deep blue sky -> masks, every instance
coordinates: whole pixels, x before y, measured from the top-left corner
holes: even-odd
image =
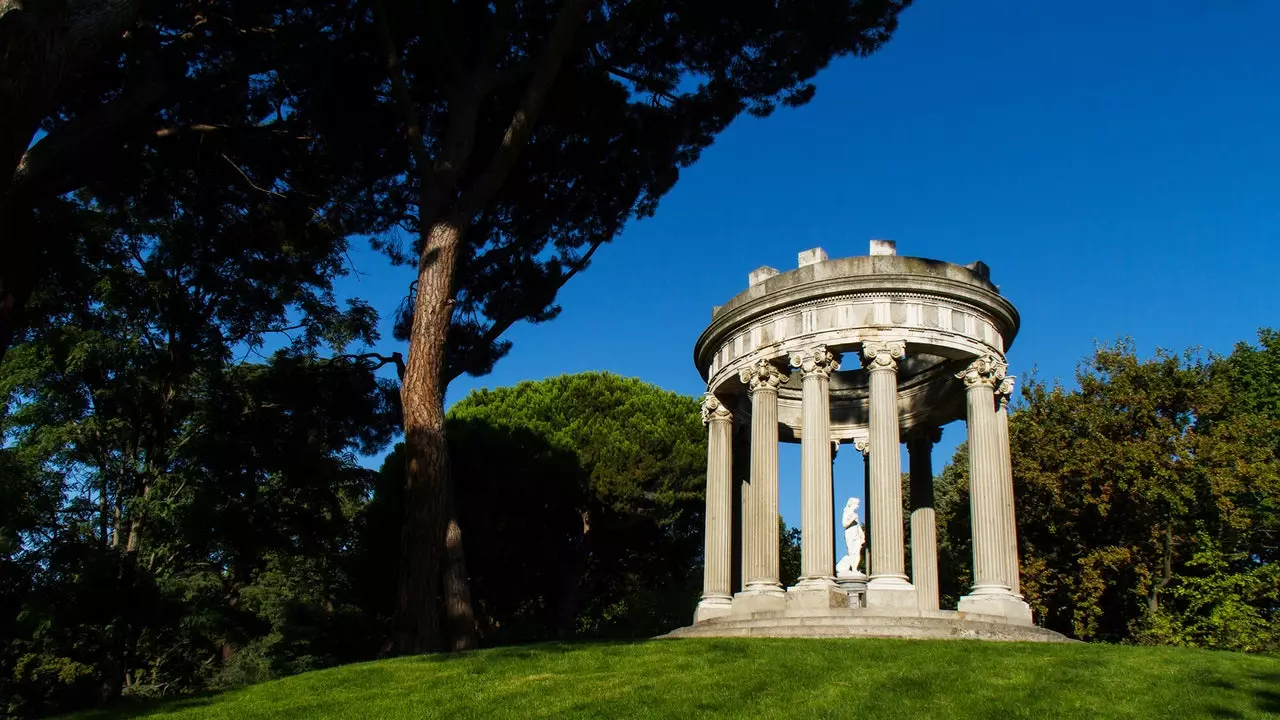
[[[739,120],[688,170],[651,219],[635,222],[560,294],[564,313],[550,324],[512,328],[513,350],[489,377],[459,379],[449,391],[452,402],[472,389],[589,370],[608,370],[693,395],[705,389],[691,359],[693,343],[716,306],[746,287],[748,272],[762,264],[790,270],[799,251],[820,245],[833,257],[866,254],[869,237],[895,239],[899,253],[965,263],[980,259],[992,266],[992,279],[1022,312],[1022,329],[1010,353],[1013,373],[1023,375],[1034,365],[1042,377],[1071,383],[1075,364],[1099,342],[1131,335],[1142,353],[1193,346],[1224,353],[1263,326],[1280,326],[1280,285],[1276,280],[1280,233],[1280,3],[1272,0],[1154,0],[1102,1],[916,0],[892,41],[872,58],[838,60],[817,77],[818,96],[804,108]],[[370,300],[387,319],[383,350],[405,349],[391,339],[389,318],[412,274],[366,251],[354,254],[363,277],[346,280],[340,290]],[[781,508],[789,523],[798,525],[798,451],[783,446]],[[861,486],[861,464],[848,449],[837,460],[836,509]],[[934,453],[938,469],[964,435],[963,423],[954,423]]]

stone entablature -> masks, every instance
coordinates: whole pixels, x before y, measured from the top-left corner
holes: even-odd
[[[716,335],[704,338],[709,342],[719,341],[707,367],[709,384],[718,387],[735,374],[739,367],[759,360],[783,357],[796,350],[817,344],[842,345],[880,339],[882,335],[904,337],[914,345],[934,348],[939,353],[958,357],[988,351],[1007,352],[1005,337],[993,320],[976,307],[948,299],[921,295],[867,294],[830,297],[809,301],[804,306],[785,308],[729,326]]]
[[[715,310],[712,321],[695,346],[694,359],[710,390],[741,406],[745,393],[738,380],[741,371],[767,361],[786,369],[790,355],[820,345],[839,353],[857,352],[864,342],[901,340],[912,347],[900,380],[898,401],[904,431],[917,426],[937,426],[964,417],[964,404],[959,397],[939,397],[936,379],[954,373],[972,358],[990,353],[1003,357],[1018,330],[1018,312],[987,279],[987,267],[981,263],[964,266],[918,258],[878,255],[827,260],[820,249],[800,253],[805,258],[825,258],[779,275],[773,268],[760,268],[751,274],[752,286]],[[831,383],[832,431],[836,439],[850,440],[867,421],[866,386],[848,373],[834,376]],[[779,390],[778,411],[786,440],[797,441],[803,436],[799,376]]]

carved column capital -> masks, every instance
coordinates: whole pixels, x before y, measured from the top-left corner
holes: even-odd
[[[897,371],[897,361],[905,357],[905,341],[886,341],[864,342],[862,346],[864,365],[868,371],[885,370]]]
[[[995,388],[1000,385],[1006,376],[1007,364],[996,356],[989,354],[978,357],[964,370],[955,374],[955,378],[963,380],[967,388],[981,385],[985,385]]]
[[[749,390],[753,393],[758,389],[767,389],[776,390],[782,384],[787,382],[788,376],[768,361],[760,360],[750,367],[740,370],[739,375],[740,380],[748,386]]]
[[[1001,379],[1000,383],[996,386],[995,393],[999,409],[1006,410],[1010,401],[1014,388],[1016,378],[1010,374]]]
[[[909,446],[914,445],[918,447],[927,445],[929,448],[941,441],[942,433],[942,429],[937,427],[919,427],[914,429],[906,436],[905,441]]]
[[[790,366],[801,370],[804,377],[816,374],[820,374],[827,378],[834,372],[840,370],[840,363],[837,355],[833,354],[824,344],[810,349],[791,353],[789,361]]]
[[[732,411],[728,408],[711,392],[707,392],[704,397],[701,407],[701,415],[704,424],[708,424],[714,421],[731,421],[733,417]]]
[[[870,444],[869,438],[859,438],[854,440],[854,448],[865,457],[869,454]]]

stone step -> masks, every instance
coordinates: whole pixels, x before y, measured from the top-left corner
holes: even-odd
[[[852,637],[962,639],[1045,642],[1072,642],[1058,633],[1038,627],[979,621],[958,617],[905,617],[847,615],[843,616],[810,617],[722,618],[673,631],[664,637],[675,638],[702,637]]]
[[[761,620],[779,618],[834,618],[839,619],[852,618],[891,619],[896,621],[906,619],[925,620],[989,622],[1003,624],[1007,621],[1003,618],[998,616],[959,612],[950,610],[922,611],[917,614],[905,615],[899,612],[863,608],[805,609],[789,609],[777,611],[763,611],[745,614],[732,614],[708,619],[702,622],[717,624],[745,620]]]
[[[971,628],[947,628],[944,633],[942,628],[905,628],[883,625],[876,628],[838,628],[838,626],[782,625],[775,628],[746,628],[692,629],[663,636],[669,638],[737,638],[744,637],[767,638],[875,638],[898,639],[972,639],[976,641],[1013,642],[1070,642],[1056,634],[1005,632],[998,630],[987,632]]]
[[[963,639],[997,641],[1043,642],[1070,642],[1065,637],[1051,631],[1031,632],[1010,627],[986,629],[962,626],[942,627],[870,626],[845,626],[778,625],[774,626],[743,626],[728,628],[686,628],[664,636],[668,638],[729,637],[820,638],[947,639]]]

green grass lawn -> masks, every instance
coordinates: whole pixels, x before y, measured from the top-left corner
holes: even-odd
[[[132,717],[257,719],[416,718],[685,718],[714,717],[791,718],[999,718],[1280,718],[1280,658],[1180,649],[1073,644],[1053,645],[950,641],[727,639],[691,639],[631,643],[555,644],[486,650],[460,655],[404,658],[332,668],[216,695],[77,717],[98,720]]]

